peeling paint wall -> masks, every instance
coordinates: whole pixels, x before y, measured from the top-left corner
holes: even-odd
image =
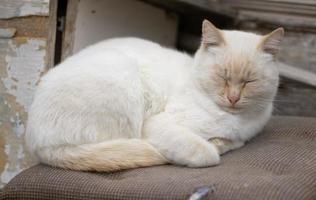
[[[27,112],[32,100],[35,88],[41,76],[47,69],[47,31],[38,31],[34,34],[25,30],[23,26],[28,24],[19,25],[18,21],[28,21],[30,27],[35,25],[33,23],[40,21],[43,22],[41,29],[47,29],[48,17],[42,17],[48,15],[49,0],[0,0],[0,188],[10,181],[16,175],[25,168],[35,164],[35,160],[27,153],[24,142],[24,134],[26,126],[27,116]],[[19,17],[31,15],[35,20],[27,20],[28,17]]]
[[[28,16],[33,15],[44,16],[48,16],[49,12],[49,0],[0,0],[0,18],[2,19],[6,19],[15,17]]]

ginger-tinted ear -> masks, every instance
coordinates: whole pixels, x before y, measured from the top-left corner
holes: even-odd
[[[205,19],[203,22],[202,27],[202,43],[206,45],[210,45],[215,46],[220,45],[225,43],[223,33],[212,24],[212,23]]]
[[[284,30],[283,28],[279,28],[264,36],[263,37],[261,43],[259,44],[259,48],[263,51],[270,54],[275,55],[279,52],[280,48],[280,44],[284,36]]]

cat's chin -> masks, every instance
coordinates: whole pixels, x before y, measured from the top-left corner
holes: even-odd
[[[245,110],[240,107],[234,107],[226,106],[222,106],[222,109],[227,112],[233,114],[239,114],[243,112]]]

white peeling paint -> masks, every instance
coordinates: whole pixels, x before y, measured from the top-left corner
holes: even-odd
[[[36,84],[38,81],[42,72],[45,70],[45,52],[46,41],[39,39],[28,39],[26,43],[18,45],[13,40],[9,42],[10,49],[16,54],[14,55],[6,55],[5,59],[7,64],[7,77],[1,78],[6,88],[8,93],[16,97],[16,102],[23,106],[25,111],[27,111],[30,104],[31,104]]]
[[[0,38],[11,38],[15,35],[16,31],[16,28],[0,28]]]
[[[49,15],[49,0],[1,0],[0,9],[0,18],[2,19],[6,19],[15,17],[28,16],[32,15],[47,16]]]
[[[15,119],[14,119],[12,123],[13,123],[13,130],[14,132],[17,136],[19,138],[24,134],[25,128],[25,127],[22,120],[20,118],[19,113],[16,113]]]
[[[11,146],[10,144],[5,144],[5,148],[4,151],[8,156],[10,154],[10,150]]]
[[[20,15],[23,16],[31,15],[35,13],[39,14],[46,15],[49,13],[49,0],[35,0],[37,1],[32,0],[34,1],[30,3],[24,3],[20,8]]]
[[[4,104],[8,106],[8,108],[12,108],[12,106],[8,103],[9,102],[5,100],[4,103]]]
[[[17,153],[17,159],[21,160],[25,158],[25,156],[24,149],[22,145],[20,145]]]
[[[16,37],[12,39],[0,39],[0,63],[2,67],[2,73],[0,78],[1,92],[5,94],[3,103],[5,108],[9,108],[9,112],[5,111],[6,123],[10,123],[8,129],[11,133],[5,135],[5,140],[4,153],[6,158],[6,162],[3,167],[3,171],[0,172],[0,188],[1,188],[20,172],[31,164],[36,163],[28,155],[24,148],[23,136],[25,131],[25,120],[27,111],[32,101],[36,85],[40,79],[40,75],[46,70],[46,64],[45,60],[46,52],[46,38]]]

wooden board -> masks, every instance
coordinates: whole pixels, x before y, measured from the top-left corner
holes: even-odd
[[[314,87],[283,77],[282,76],[280,83],[280,87],[274,103],[274,115],[282,115],[303,116],[316,117],[316,102],[315,104],[316,96],[316,87]]]
[[[308,4],[304,3],[300,1],[295,2],[295,3],[291,1],[278,1],[260,0],[262,1],[256,0],[241,0],[237,1],[227,0],[221,0],[220,3],[227,6],[232,7],[236,9],[242,10],[263,11],[265,12],[284,13],[295,15],[307,15],[316,16],[316,1],[312,2],[312,1]]]
[[[63,37],[62,42],[62,57],[61,59],[63,60],[69,56],[73,54],[74,43],[75,37],[75,27],[77,16],[79,0],[69,0],[68,2],[66,15],[65,28]]]

